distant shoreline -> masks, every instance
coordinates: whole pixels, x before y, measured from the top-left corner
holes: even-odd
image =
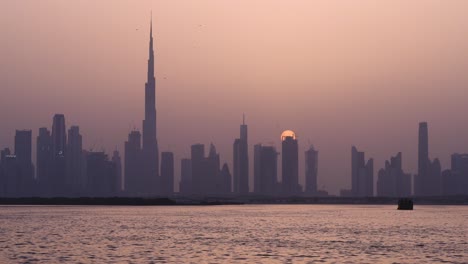
[[[263,204],[314,204],[359,205],[397,205],[399,198],[379,197],[367,197],[362,198],[340,197],[267,197],[248,196],[244,197],[157,197],[153,198],[125,197],[83,197],[71,198],[59,197],[49,198],[35,197],[13,198],[0,198],[0,205],[104,205],[127,206],[201,206],[224,205]],[[452,196],[448,197],[413,197],[414,205],[468,205],[468,196]]]

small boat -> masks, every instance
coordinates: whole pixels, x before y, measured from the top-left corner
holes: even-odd
[[[413,203],[412,199],[408,198],[403,198],[398,200],[398,210],[413,210]]]

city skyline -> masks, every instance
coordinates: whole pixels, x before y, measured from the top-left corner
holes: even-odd
[[[337,195],[340,189],[350,187],[349,170],[349,149],[353,144],[366,151],[366,155],[374,158],[374,183],[376,179],[377,170],[384,167],[384,161],[395,153],[402,152],[404,159],[404,171],[413,174],[417,173],[417,123],[427,121],[431,126],[429,158],[439,158],[443,169],[450,167],[450,155],[454,153],[465,153],[468,148],[463,136],[468,134],[461,115],[466,106],[459,104],[455,97],[464,98],[462,90],[450,89],[454,82],[445,75],[436,75],[440,80],[434,83],[442,90],[429,89],[424,97],[429,97],[428,103],[421,106],[417,104],[407,118],[398,111],[392,114],[393,107],[403,107],[401,97],[390,96],[387,100],[396,101],[396,105],[386,104],[378,94],[372,104],[365,104],[351,115],[343,114],[343,110],[353,110],[352,105],[343,104],[339,100],[330,107],[325,107],[316,101],[314,93],[304,93],[297,89],[298,84],[282,82],[296,93],[291,96],[278,92],[277,86],[269,91],[251,87],[257,85],[229,85],[226,79],[215,81],[208,86],[224,87],[218,92],[203,90],[194,78],[171,71],[175,64],[164,63],[178,51],[167,48],[167,42],[172,38],[167,32],[168,16],[157,11],[155,31],[161,33],[156,35],[156,64],[156,76],[158,80],[158,141],[163,142],[159,151],[172,151],[175,155],[176,179],[180,178],[179,160],[190,155],[189,146],[196,142],[216,145],[221,158],[221,164],[227,163],[232,174],[232,140],[236,137],[241,116],[245,111],[249,128],[249,141],[250,187],[253,180],[253,146],[258,143],[273,142],[277,150],[281,149],[278,136],[284,129],[291,129],[298,133],[299,143],[299,181],[304,187],[304,152],[311,141],[320,151],[318,179],[319,190],[324,188]],[[56,113],[64,113],[67,118],[67,129],[78,124],[83,137],[83,149],[105,149],[109,156],[115,148],[123,155],[123,142],[134,127],[142,132],[140,122],[143,111],[142,71],[148,52],[142,47],[147,46],[149,7],[140,8],[144,17],[131,31],[135,36],[132,47],[138,52],[126,69],[111,75],[102,68],[95,68],[94,63],[101,65],[100,59],[105,57],[89,58],[79,64],[95,70],[88,72],[84,71],[83,76],[88,76],[79,81],[69,74],[62,75],[67,85],[56,83],[45,75],[41,81],[33,85],[20,85],[13,75],[5,77],[9,71],[3,66],[0,86],[6,97],[16,100],[2,100],[0,112],[2,122],[0,140],[0,147],[13,147],[13,137],[16,129],[32,129],[34,143],[38,128],[50,123],[50,118]],[[37,47],[31,46],[36,54],[28,53],[30,57],[18,57],[16,52],[5,56],[7,62],[17,65],[13,60],[28,62],[23,65],[25,74],[29,72],[32,58],[36,59],[42,56]],[[423,113],[437,104],[434,93],[448,89],[444,96],[437,96],[441,103],[448,101],[453,102],[439,114]],[[368,112],[379,112],[378,108],[386,109],[381,117],[394,122],[393,128],[374,117],[363,115]],[[191,30],[206,30],[213,34],[213,19],[203,23],[193,23]],[[24,109],[23,101],[30,103],[36,98],[41,102],[50,102],[39,106],[34,114]],[[45,97],[51,97],[55,92],[37,88],[45,85],[59,89],[56,96],[64,103],[47,101]],[[96,94],[87,98],[79,96],[80,90],[75,91],[68,89],[80,85],[85,95],[92,86]],[[128,76],[134,76],[135,82],[124,81],[122,85],[115,85],[114,81],[122,78],[123,73],[128,71]],[[353,85],[343,83],[341,87],[353,86],[358,94],[371,96],[372,90],[364,91]],[[413,101],[415,91],[403,82],[396,92],[405,88]],[[132,50],[118,42],[108,40],[107,45],[118,45],[121,51]],[[302,102],[309,96],[312,101],[310,108],[304,108]],[[243,94],[248,106],[243,107],[236,98]],[[343,91],[357,106],[363,102]],[[314,85],[307,85],[319,95],[325,92]],[[118,96],[125,86],[126,91],[132,91],[132,96]],[[28,73],[26,80],[41,80],[38,76]],[[390,145],[379,139],[390,138],[398,140]],[[210,72],[206,68],[199,73],[204,78],[210,76]],[[332,166],[335,157],[342,161],[337,169]],[[251,102],[261,103],[264,109],[254,109]],[[280,104],[277,95],[285,95],[285,105]],[[112,60],[104,64],[115,63],[120,60],[116,53]],[[466,88],[467,81],[463,79],[456,85]],[[237,107],[227,103],[225,98],[232,98]],[[227,105],[223,111],[213,111],[209,108],[218,109],[221,105]],[[104,79],[112,87],[98,86]],[[127,31],[124,35],[128,38],[129,26],[136,23],[121,27]],[[301,98],[299,104],[292,104],[296,95]],[[131,99],[125,103],[112,99],[115,94],[118,100]],[[267,98],[271,98],[271,106],[264,103]],[[443,62],[456,70],[462,68]],[[183,95],[188,99],[176,98],[175,94]],[[209,42],[201,42],[200,47],[208,46]],[[325,93],[325,103],[332,95]],[[236,67],[229,72],[240,74]],[[199,98],[196,103],[190,102],[190,98]],[[268,97],[256,96],[260,91]],[[81,34],[80,27],[76,26],[74,30]],[[15,113],[14,121],[7,114]],[[31,96],[19,96],[20,91]],[[343,121],[352,117],[353,123]],[[4,50],[11,51],[12,47],[6,46]],[[246,88],[253,89],[251,93],[246,93]],[[127,110],[134,113],[133,117],[128,115]],[[194,91],[200,92],[199,96],[195,97]],[[297,105],[302,107],[298,109],[290,109]],[[50,59],[55,62],[54,56],[52,52]],[[200,33],[202,41],[206,33]],[[416,91],[424,91],[424,85]],[[128,70],[134,66],[138,71]],[[76,49],[79,55],[84,50]],[[70,65],[72,69],[77,69],[75,65]],[[39,23],[45,22],[38,17]],[[207,60],[208,65],[214,61]],[[343,135],[335,131],[343,131]]]

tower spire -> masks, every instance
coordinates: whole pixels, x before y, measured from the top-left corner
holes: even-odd
[[[147,81],[145,85],[145,118],[143,121],[143,142],[142,146],[143,156],[143,167],[144,172],[142,174],[144,178],[141,182],[143,183],[142,188],[147,193],[154,193],[156,186],[153,185],[156,183],[159,172],[159,154],[157,138],[156,105],[156,85],[154,63],[154,50],[153,45],[152,22],[152,15],[151,13],[150,26],[150,31],[149,52],[147,76]]]

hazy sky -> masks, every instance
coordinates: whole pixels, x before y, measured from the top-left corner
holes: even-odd
[[[243,112],[249,127],[249,149],[252,169],[254,143],[275,144],[280,152],[280,135],[283,129],[293,129],[298,137],[300,148],[300,180],[304,180],[304,150],[312,143],[319,151],[319,186],[335,193],[350,186],[351,146],[355,146],[374,159],[375,176],[388,157],[402,151],[404,170],[416,173],[418,121],[429,121],[430,157],[440,157],[444,168],[448,168],[452,152],[468,152],[468,1],[415,1],[342,1],[338,0],[314,1],[129,1],[34,1],[1,0],[0,8],[0,147],[13,147],[14,129],[33,129],[34,143],[39,126],[51,127],[53,113],[65,113],[67,126],[78,124],[84,137],[84,147],[110,152],[116,148],[123,154],[123,144],[133,126],[140,129],[144,113],[144,87],[146,76],[150,11],[153,11],[156,58],[158,140],[161,151],[175,151],[177,180],[179,176],[180,158],[189,157],[191,144],[213,142],[220,152],[222,162],[228,161],[231,170],[233,141],[238,135]]]

